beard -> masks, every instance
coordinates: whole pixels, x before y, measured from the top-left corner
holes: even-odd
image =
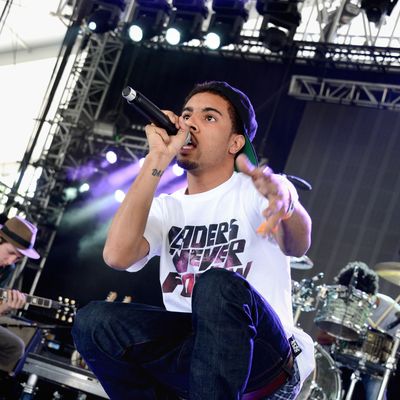
[[[177,161],[176,161],[178,166],[187,171],[190,171],[198,168],[199,164],[195,162],[187,160],[177,159]]]

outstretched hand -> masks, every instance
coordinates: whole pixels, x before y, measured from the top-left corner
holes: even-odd
[[[268,207],[262,211],[265,221],[261,224],[257,230],[257,232],[263,236],[276,232],[279,223],[286,217],[290,202],[290,193],[283,176],[273,173],[272,169],[268,167],[254,167],[245,154],[240,154],[236,159],[236,166],[239,171],[251,177],[256,188],[262,195],[268,199],[269,203]]]

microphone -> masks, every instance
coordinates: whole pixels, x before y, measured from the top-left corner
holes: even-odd
[[[386,328],[388,330],[389,330],[395,327],[399,324],[400,324],[400,312],[396,312],[395,314],[397,318],[392,322],[387,325]]]
[[[142,94],[128,86],[122,90],[122,96],[127,100],[128,104],[134,107],[138,111],[147,119],[154,124],[159,127],[165,129],[168,135],[176,135],[178,131],[176,127],[164,113],[153,103]]]
[[[349,283],[349,287],[352,287],[356,289],[357,283],[358,283],[359,265],[355,265],[352,276]]]
[[[286,178],[293,183],[293,185],[299,189],[307,191],[311,191],[312,189],[312,185],[305,180],[296,176],[290,175],[286,175]]]

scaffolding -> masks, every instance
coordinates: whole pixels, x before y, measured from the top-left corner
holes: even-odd
[[[67,204],[64,194],[68,174],[79,169],[88,158],[111,145],[117,144],[123,150],[125,161],[137,161],[138,155],[146,152],[148,145],[142,133],[143,126],[131,127],[139,135],[127,135],[117,138],[97,133],[95,127],[99,120],[108,91],[124,46],[124,25],[129,21],[134,1],[130,1],[124,19],[116,30],[101,35],[91,34],[83,25],[81,20],[74,21],[68,29],[64,45],[71,51],[60,51],[59,75],[68,75],[58,104],[51,104],[53,96],[49,97],[47,107],[56,106],[55,117],[48,121],[43,114],[23,161],[15,184],[11,187],[0,184],[0,210],[5,214],[22,213],[39,227],[37,246],[42,256],[39,263],[25,259],[17,268],[10,286],[17,283],[21,286],[23,272],[26,267],[34,270],[34,278],[29,284],[29,294],[34,294]],[[290,52],[272,53],[259,40],[259,29],[262,17],[255,13],[255,1],[248,2],[251,16],[243,28],[240,42],[218,50],[207,49],[201,41],[191,41],[182,45],[173,46],[168,44],[163,34],[139,45],[156,50],[161,48],[187,52],[205,52],[224,57],[242,57],[249,59],[284,62],[290,57],[298,63],[321,64],[354,69],[385,70],[396,70],[400,69],[399,6],[393,13],[390,33],[384,43],[379,36],[384,26],[371,28],[362,9],[359,18],[364,24],[365,35],[356,36],[350,27],[341,26],[338,18],[329,19],[327,15],[333,10],[339,16],[346,1],[333,1],[322,3],[312,0],[301,2],[303,21],[296,34]],[[399,88],[392,85],[373,85],[364,82],[351,82],[296,76],[292,81],[290,94],[299,98],[398,109]],[[21,192],[21,183],[28,168],[34,169],[36,178],[30,190]],[[44,146],[39,158],[32,157],[36,139],[44,136]],[[60,78],[52,81],[52,92],[59,89]],[[67,64],[71,58],[75,55],[69,70]]]

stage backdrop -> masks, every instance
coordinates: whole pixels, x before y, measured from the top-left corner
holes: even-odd
[[[324,283],[332,284],[332,276],[349,261],[360,260],[372,266],[378,262],[399,260],[400,149],[399,124],[400,114],[393,112],[327,104],[303,102],[286,95],[292,74],[306,74],[314,76],[381,82],[397,80],[398,76],[378,73],[325,68],[321,66],[295,65],[289,62],[277,64],[252,59],[248,57],[234,58],[198,53],[147,49],[130,45],[126,47],[107,98],[102,118],[128,120],[130,124],[144,122],[122,99],[121,91],[128,84],[143,93],[161,107],[179,112],[185,95],[196,82],[215,79],[226,80],[247,92],[254,104],[260,126],[255,143],[259,156],[268,159],[271,167],[277,172],[284,171],[312,182],[313,192],[299,193],[314,222],[313,243],[309,255],[315,264],[314,270],[306,272],[293,272],[293,278],[298,280],[321,271],[325,272]],[[118,203],[101,203],[101,198],[90,198],[87,203],[71,204],[65,215],[36,291],[38,295],[54,298],[60,294],[78,300],[81,306],[94,299],[103,299],[111,289],[119,292],[120,298],[131,294],[135,300],[160,305],[160,291],[157,275],[157,258],[142,271],[135,274],[116,271],[106,267],[102,259],[102,250],[111,215],[115,212]],[[382,291],[394,297],[400,289],[390,284],[382,284]],[[304,321],[304,329],[313,331],[313,323]],[[303,315],[310,321],[313,315]]]
[[[373,267],[376,263],[390,261],[399,261],[400,249],[400,113],[341,105],[317,103],[309,102],[307,106],[287,164],[286,170],[288,174],[298,174],[313,183],[313,191],[301,195],[302,202],[309,211],[313,220],[312,246],[308,254],[315,264],[314,269],[306,272],[296,271],[292,277],[298,280],[312,276],[321,270],[326,274],[323,283],[333,284],[333,278],[341,268],[351,261],[361,261]],[[394,298],[400,293],[400,287],[380,279],[380,291]],[[315,314],[311,313],[302,315],[302,326],[308,331],[313,328],[312,320]]]

